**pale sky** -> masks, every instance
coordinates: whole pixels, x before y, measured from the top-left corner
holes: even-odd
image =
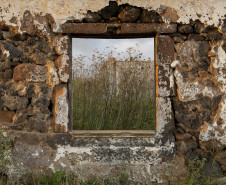
[[[154,38],[150,38],[128,39],[97,39],[91,38],[93,39],[87,38],[73,38],[72,43],[72,54],[73,58],[78,58],[79,55],[85,56],[86,65],[89,65],[91,61],[92,55],[97,55],[101,54],[102,56],[103,57],[107,59],[109,57],[114,57],[118,60],[120,59],[122,60],[127,59],[129,55],[126,51],[133,46],[133,50],[131,52],[131,56],[138,56],[139,52],[143,54],[138,57],[141,60],[150,60],[148,59],[154,60]]]

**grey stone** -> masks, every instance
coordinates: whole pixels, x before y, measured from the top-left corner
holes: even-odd
[[[201,33],[205,32],[205,25],[199,21],[195,23],[194,27],[194,31],[197,33]]]
[[[85,22],[91,23],[100,22],[101,18],[99,14],[95,12],[88,11],[86,15],[83,20]]]
[[[140,9],[135,7],[129,6],[126,7],[119,13],[118,18],[123,22],[134,22],[139,18],[140,14]]]
[[[4,42],[3,44],[4,44],[5,49],[9,51],[10,55],[9,57],[10,59],[17,58],[21,56],[22,52],[12,44],[8,42]]]
[[[4,102],[4,105],[11,110],[26,109],[28,105],[29,102],[27,98],[16,96],[3,96],[2,98]]]
[[[220,166],[217,161],[212,158],[210,158],[205,164],[201,172],[204,176],[209,177],[220,177],[224,174],[223,173]]]
[[[174,96],[176,91],[175,86],[174,78],[173,73],[173,71],[169,64],[164,64],[162,65],[158,65],[158,95],[162,97],[173,96]]]
[[[162,22],[162,18],[161,17],[157,12],[152,10],[153,11],[143,10],[141,13],[139,21],[142,23],[158,23]]]
[[[174,56],[175,52],[174,47],[174,40],[169,36],[161,35],[157,37],[157,43],[158,41],[157,48],[157,63],[160,64],[171,64],[174,60]]]
[[[191,25],[179,25],[178,28],[178,32],[183,33],[192,33],[193,31],[193,29]]]
[[[216,161],[220,164],[223,170],[226,171],[226,150],[222,150],[224,151],[219,151],[215,156]]]

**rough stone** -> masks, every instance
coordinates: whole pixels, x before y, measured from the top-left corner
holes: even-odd
[[[185,42],[184,41],[182,38],[178,37],[173,37],[174,42],[181,43]]]
[[[196,142],[192,140],[187,140],[189,141],[184,142],[186,141],[177,141],[176,143],[178,152],[182,152],[180,153],[185,154],[192,150],[197,148],[198,146],[197,142]]]
[[[187,40],[187,36],[180,33],[174,33],[170,36],[172,37],[175,38],[173,37],[178,37],[184,40]]]
[[[9,57],[10,59],[17,58],[21,56],[22,52],[12,44],[8,42],[4,42],[3,44],[6,50],[9,51],[9,55],[10,53]]]
[[[158,42],[157,45],[157,63],[160,64],[171,64],[174,60],[174,56],[175,52],[174,47],[174,42],[172,38],[168,36],[158,36],[157,41]]]
[[[140,14],[140,9],[135,7],[128,6],[126,7],[119,13],[118,18],[123,22],[134,22],[139,18]]]
[[[91,23],[94,22],[92,23],[98,22],[102,19],[101,18],[99,14],[95,12],[88,11],[86,15],[83,20],[84,20],[84,22]]]
[[[221,169],[224,171],[226,171],[226,150],[222,151],[219,151],[215,156],[215,160],[221,165]]]
[[[13,75],[13,79],[17,81],[37,82],[46,82],[47,78],[48,69],[47,67],[33,64],[21,64],[14,68]]]
[[[4,32],[0,31],[0,40],[1,40],[5,39],[3,37],[3,33]]]
[[[175,125],[174,124],[174,115],[173,115],[171,103],[170,98],[157,97],[157,115],[156,126],[156,130],[160,133],[167,132],[165,133],[169,132],[174,129]]]
[[[28,124],[26,124],[26,129],[27,127],[28,131],[37,131],[41,133],[45,133],[48,132],[50,119],[49,118],[49,114],[40,114],[37,116],[33,116],[28,119]]]
[[[217,30],[219,29],[212,29],[207,32],[207,36],[208,40],[214,41],[215,40],[221,40],[223,38],[222,34]]]
[[[152,10],[153,11],[143,10],[141,13],[139,21],[142,23],[158,23],[162,22],[162,18],[161,17],[157,12]]]
[[[0,109],[0,124],[4,124],[2,125],[6,124],[7,125],[13,123],[13,119],[15,115],[15,112],[13,111],[1,111]]]
[[[191,134],[187,133],[175,133],[175,136],[176,140],[187,140],[191,138],[193,136]]]
[[[202,41],[205,39],[202,35],[196,34],[190,34],[188,38],[188,40]]]
[[[70,70],[69,65],[70,60],[68,50],[69,41],[69,37],[67,36],[61,36],[59,37],[55,37],[54,42],[56,49],[60,56],[56,58],[55,63],[55,65],[58,71],[58,75],[61,82],[67,82],[69,79],[69,74]]]
[[[35,53],[31,55],[32,61],[33,59],[35,63],[38,64],[43,65],[47,64],[48,59],[46,55],[46,54],[43,53],[39,51],[37,52],[35,52]]]
[[[55,131],[59,131],[60,130],[60,132],[67,132],[68,128],[69,116],[69,111],[67,93],[67,87],[64,85],[59,85],[54,88],[53,97],[51,101],[52,101],[53,107],[53,114],[54,120],[55,126],[54,124]],[[58,129],[59,126],[61,129]]]
[[[4,73],[4,79],[9,79],[7,80],[12,79],[12,75],[13,73],[12,69],[6,69]]]
[[[178,28],[178,32],[183,33],[192,33],[193,31],[193,29],[191,25],[179,25]]]
[[[6,70],[10,69],[11,67],[10,61],[6,60],[5,62],[0,62],[0,71],[3,72]],[[4,76],[4,75],[3,74],[3,76]]]
[[[176,91],[174,81],[173,71],[170,65],[166,64],[164,65],[158,65],[157,70],[158,68],[158,91],[157,91],[159,96],[163,97],[174,96]]]
[[[179,17],[176,10],[170,7],[163,6],[161,5],[158,11],[160,14],[164,22],[168,23],[177,22],[177,21],[179,18]]]
[[[202,174],[207,177],[220,177],[224,174],[223,173],[221,169],[219,164],[212,158],[210,158],[204,165],[201,171]]]
[[[195,23],[194,27],[194,31],[197,33],[201,33],[205,32],[205,25],[199,21]]]
[[[212,152],[210,152],[206,150],[202,150],[198,148],[194,150],[186,155],[189,160],[201,160],[205,158],[205,159],[209,159],[213,157],[213,156]]]
[[[27,98],[25,98],[17,96],[3,96],[2,99],[4,101],[4,105],[8,108],[13,111],[13,110],[22,109],[26,109],[28,105],[29,102]]]
[[[15,115],[13,123],[17,125],[20,123],[25,123],[23,122],[27,121],[29,113],[28,115],[27,111],[23,110],[17,110],[16,113],[16,115]]]

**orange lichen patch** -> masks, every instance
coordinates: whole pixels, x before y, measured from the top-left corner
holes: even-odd
[[[63,55],[62,55],[58,57],[57,58],[55,61],[55,65],[57,69],[61,68],[62,64],[62,61]]]
[[[15,115],[15,112],[13,111],[1,111],[0,109],[0,124],[7,125],[8,124],[13,123],[13,119]]]
[[[217,121],[219,118],[221,111],[223,107],[223,105],[222,107],[223,97],[220,102],[216,113],[213,119],[213,122],[217,122]]]
[[[210,61],[209,71],[212,75],[216,75],[217,74],[217,70],[213,67],[213,65],[215,58],[213,57],[211,57],[211,63]]]
[[[54,132],[59,133],[65,133],[66,131],[66,127],[64,126],[55,124],[54,127]]]
[[[19,33],[18,29],[12,26],[9,26],[9,31],[11,36],[15,36],[15,35],[19,34]]]
[[[213,80],[213,76],[209,73],[206,71],[198,71],[198,74],[200,78],[203,78],[201,79],[204,83],[207,79],[208,80],[212,81]]]
[[[162,6],[160,7],[164,9],[163,13],[159,14],[162,16],[164,17],[162,18],[169,19],[170,22],[177,22],[177,21],[180,17],[178,15],[176,10],[172,8],[164,6]]]
[[[200,127],[200,131],[203,132],[205,132],[207,130],[208,126],[206,122],[204,122],[204,124]]]
[[[179,88],[177,88],[177,92],[178,98],[182,103],[184,101],[180,93]]]
[[[35,66],[37,65],[34,64],[21,64],[17,66],[14,69],[13,75],[13,79],[16,81],[23,81],[29,78],[30,78],[30,71],[34,71],[35,70]]]
[[[57,73],[53,62],[49,61],[46,62],[48,63],[44,66],[46,66],[48,70],[46,77],[47,75],[47,80],[48,84],[52,86],[53,87],[58,84],[59,84],[59,81]]]
[[[0,30],[7,31],[8,31],[8,27],[5,23],[5,21],[1,21],[0,24]]]

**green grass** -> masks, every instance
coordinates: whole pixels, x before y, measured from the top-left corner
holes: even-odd
[[[155,103],[153,95],[153,90],[145,75],[141,77],[137,77],[130,68],[129,70],[123,72],[119,82],[112,81],[109,77],[109,71],[100,71],[93,76],[95,77],[85,78],[78,77],[73,79],[73,127],[77,130],[144,130],[155,129]]]

